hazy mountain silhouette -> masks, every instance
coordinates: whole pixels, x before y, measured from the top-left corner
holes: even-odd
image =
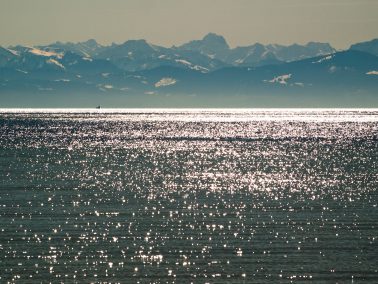
[[[144,40],[130,40],[123,43],[103,46],[92,40],[81,43],[55,43],[50,45],[34,47],[17,46],[6,48],[0,46],[0,104],[38,103],[38,96],[42,96],[44,100],[61,101],[70,96],[70,101],[90,101],[90,96],[96,94],[106,101],[103,95],[134,96],[140,100],[157,100],[163,96],[177,95],[196,98],[207,97],[210,102],[217,98],[241,96],[261,96],[261,100],[275,94],[279,95],[283,98],[297,95],[299,101],[305,97],[317,98],[321,101],[343,102],[346,93],[351,101],[358,102],[377,103],[378,77],[378,57],[374,55],[376,40],[366,43],[357,44],[347,51],[336,52],[329,44],[319,43],[309,43],[303,46],[297,45],[288,46],[255,44],[247,47],[230,48],[223,37],[211,33],[201,40],[192,41],[179,47],[166,48],[151,44]],[[369,100],[361,100],[362,96],[369,96]],[[59,97],[45,97],[59,93]]]
[[[372,54],[378,56],[378,39],[374,39],[374,40],[369,41],[355,44],[350,47],[351,50],[357,50],[367,52]]]
[[[336,50],[327,43],[319,43],[311,42],[303,46],[296,44],[290,46],[276,45],[277,44],[264,45],[257,43],[250,46],[238,47],[231,49],[224,38],[222,36],[210,33],[201,40],[195,40],[178,47],[178,49],[196,51],[207,56],[218,59],[230,65],[237,66],[258,66],[283,62],[287,62],[332,53]]]

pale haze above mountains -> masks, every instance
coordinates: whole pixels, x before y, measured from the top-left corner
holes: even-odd
[[[231,48],[224,37],[210,32],[204,38],[168,48],[152,44],[144,40],[129,40],[123,43],[106,46],[99,44],[93,39],[78,43],[66,43],[58,42],[44,46],[29,47],[25,46],[0,47],[0,107],[89,107],[100,104],[111,107],[152,106],[166,107],[177,106],[220,106],[277,106],[378,106],[378,39],[367,42],[353,44],[348,50],[338,51],[327,43],[310,42],[305,45],[294,44],[289,46],[274,44],[263,45],[258,43],[247,46]]]

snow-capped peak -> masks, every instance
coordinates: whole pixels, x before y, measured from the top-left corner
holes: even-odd
[[[63,69],[65,69],[65,68],[61,63],[56,60],[52,58],[50,58],[46,61],[48,64],[52,64],[57,66]]]
[[[28,51],[33,54],[40,56],[51,57],[55,57],[60,58],[64,55],[62,53],[58,53],[53,51],[47,51],[39,49],[32,47],[28,47]]]
[[[284,74],[286,75],[282,75],[275,77],[267,82],[271,83],[278,83],[284,85],[286,85],[288,80],[292,77],[292,74]]]
[[[173,85],[177,82],[176,79],[168,77],[164,77],[166,78],[163,78],[157,82],[156,81],[155,86],[156,88],[163,87],[171,85]]]

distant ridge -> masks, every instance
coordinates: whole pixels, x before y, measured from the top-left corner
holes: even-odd
[[[351,46],[350,49],[353,50],[357,50],[367,52],[372,54],[378,56],[378,39],[373,39],[373,40],[365,42],[358,43]]]
[[[358,103],[365,102],[378,107],[378,63],[377,50],[378,40],[356,44],[346,51],[337,51],[327,43],[310,42],[305,45],[294,44],[289,46],[273,44],[265,45],[257,43],[249,46],[230,48],[223,36],[211,33],[202,39],[192,41],[177,47],[167,48],[152,44],[143,39],[126,41],[122,43],[103,46],[93,39],[78,43],[64,43],[58,42],[44,46],[29,47],[25,46],[0,47],[0,104],[5,105],[14,105],[52,102],[60,106],[59,101],[69,105],[90,101],[95,94],[103,101],[87,103],[89,107],[100,104],[105,105],[114,96],[121,101],[132,96],[137,101],[174,104],[174,100],[162,99],[179,96],[191,101],[200,101],[205,98],[210,106],[220,98],[236,102],[238,97],[250,98],[255,97],[269,104],[272,100],[268,96],[277,95],[274,101],[289,102],[288,97],[298,96],[290,101],[295,104],[306,98],[314,103],[320,98],[337,105],[348,101]]]
[[[133,40],[129,40],[119,44],[114,43],[109,46],[104,46],[98,43],[93,39],[78,43],[66,42],[68,43],[57,42],[43,46],[35,46],[42,51],[51,51],[60,53],[71,52],[87,58],[108,60],[118,67],[126,71],[140,71],[166,65],[174,66],[206,72],[213,71],[228,66],[247,66],[251,67],[267,65],[293,61],[331,53],[336,51],[329,43],[319,43],[311,42],[305,45],[301,45],[295,44],[288,46],[274,44],[264,45],[257,43],[249,46],[230,48],[226,40],[223,36],[213,33],[209,33],[199,40],[193,40],[178,47],[174,46],[170,48],[160,46],[148,43],[145,39]],[[19,46],[9,48],[18,51],[25,51],[25,47]]]

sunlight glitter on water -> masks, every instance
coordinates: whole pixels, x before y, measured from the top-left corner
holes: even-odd
[[[374,282],[378,281],[377,262],[377,243],[378,133],[377,110],[153,110],[100,110],[0,111],[0,226],[0,258],[4,268],[0,282],[54,281],[73,282],[123,282],[126,278],[131,282],[232,282],[267,283],[285,281],[343,282],[358,281]]]
[[[61,109],[0,109],[0,113],[5,113],[34,114],[38,113],[43,114],[84,114],[93,115],[102,120],[115,120],[119,119],[134,120],[161,121],[170,121],[207,122],[212,121],[216,122],[247,121],[273,121],[277,120],[296,121],[325,121],[334,122],[338,121],[351,122],[357,122],[378,121],[378,109],[339,109],[335,108],[325,109],[303,109],[299,108],[287,109],[276,109],[272,108],[266,109],[174,109],[118,109],[114,108],[110,109],[75,109],[71,108]],[[107,114],[112,114],[112,116],[107,116]],[[92,118],[87,116],[86,118]]]

